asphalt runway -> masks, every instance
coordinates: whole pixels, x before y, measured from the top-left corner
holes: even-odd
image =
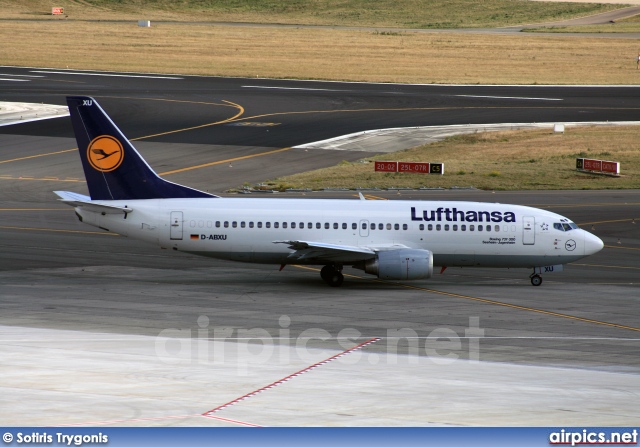
[[[3,365],[0,371],[0,415],[8,425],[408,425],[633,425],[640,415],[637,404],[640,387],[640,222],[640,191],[365,191],[371,200],[472,200],[530,205],[562,213],[604,240],[605,250],[546,277],[542,287],[531,287],[525,269],[449,269],[427,281],[400,283],[380,281],[351,268],[342,288],[328,288],[316,269],[237,264],[168,252],[79,224],[71,208],[58,203],[51,190],[86,191],[67,117],[0,128],[0,331]],[[512,122],[638,119],[638,88],[474,87],[402,86],[249,80],[271,88],[251,88],[245,79],[187,78],[180,80],[50,75],[1,88],[0,100],[63,104],[65,94],[93,94],[156,169],[174,181],[219,194],[230,187],[369,155],[361,152],[289,149],[295,145],[367,129],[470,122]],[[353,191],[280,194],[293,200],[298,196],[358,199]],[[495,95],[562,99],[558,101],[482,98]],[[266,344],[275,346],[279,357],[263,356]],[[180,340],[196,340],[185,356]],[[323,360],[342,353],[346,357],[318,366]],[[36,75],[28,70],[7,68],[13,74]],[[275,383],[259,396],[250,392]],[[299,353],[300,340],[306,340],[305,356]],[[298,370],[304,376],[287,377]]]

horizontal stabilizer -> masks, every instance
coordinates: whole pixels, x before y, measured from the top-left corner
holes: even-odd
[[[54,193],[61,197],[60,201],[68,205],[75,207],[81,207],[93,212],[108,214],[130,213],[133,208],[109,205],[93,202],[90,197],[80,194],[64,191],[54,191]]]

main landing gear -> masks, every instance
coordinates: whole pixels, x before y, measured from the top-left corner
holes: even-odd
[[[323,280],[328,284],[333,287],[337,287],[341,286],[344,280],[344,276],[341,272],[343,267],[340,265],[325,265],[321,270],[320,275]]]
[[[542,283],[542,278],[539,274],[535,273],[535,271],[534,269],[534,274],[533,272],[530,276],[531,284],[534,286],[540,286]]]

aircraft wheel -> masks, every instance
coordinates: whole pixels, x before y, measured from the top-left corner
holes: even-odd
[[[534,286],[540,286],[542,283],[542,277],[538,275],[535,275],[531,277],[531,284]]]
[[[344,281],[344,277],[342,273],[338,271],[335,270],[327,277],[326,282],[332,287],[340,287]]]
[[[335,272],[335,268],[331,265],[326,265],[320,270],[320,275],[322,279],[328,282],[328,280],[331,274]]]

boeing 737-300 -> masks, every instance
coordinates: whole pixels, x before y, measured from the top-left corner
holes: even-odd
[[[351,266],[383,279],[396,280],[417,280],[432,277],[434,265],[442,267],[532,268],[531,283],[536,287],[542,283],[541,273],[562,270],[563,265],[596,253],[604,247],[600,238],[581,229],[568,218],[548,211],[526,206],[492,203],[453,201],[383,201],[359,200],[245,198],[224,198],[164,180],[156,174],[94,99],[90,97],[68,97],[67,101],[90,196],[71,192],[55,191],[63,202],[72,206],[81,222],[128,237],[175,250],[224,260],[281,265],[298,264],[322,266],[320,275],[331,287],[343,284],[343,266]]]

